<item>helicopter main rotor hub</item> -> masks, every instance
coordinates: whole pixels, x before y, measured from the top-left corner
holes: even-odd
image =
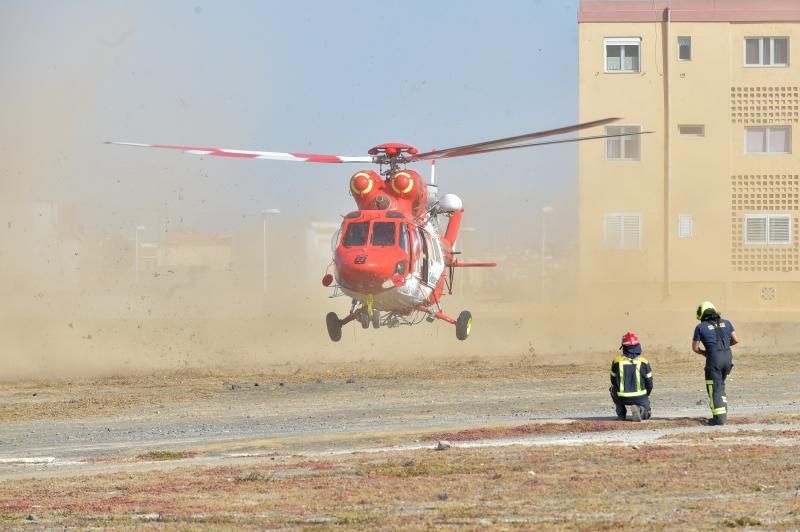
[[[368,150],[368,154],[374,156],[374,162],[383,165],[385,164],[389,166],[387,171],[381,172],[388,177],[396,171],[400,165],[406,163],[407,155],[416,155],[419,150],[415,147],[410,145],[399,143],[386,143],[374,147]]]

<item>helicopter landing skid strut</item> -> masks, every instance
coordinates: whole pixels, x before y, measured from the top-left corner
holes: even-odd
[[[456,335],[458,339],[463,341],[469,337],[472,327],[472,316],[470,312],[465,310],[460,313],[458,319],[455,319],[447,315],[440,311],[432,314],[432,317],[446,322],[455,326],[456,328]]]

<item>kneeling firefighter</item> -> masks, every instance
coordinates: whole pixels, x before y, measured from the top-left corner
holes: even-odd
[[[701,323],[697,325],[694,331],[692,346],[693,351],[705,357],[705,380],[712,417],[710,421],[711,425],[725,425],[727,416],[727,399],[725,389],[725,381],[733,366],[731,346],[738,344],[738,340],[733,324],[729,321],[721,318],[713,303],[706,301],[697,306],[696,317]],[[699,347],[702,342],[703,348]]]
[[[626,409],[630,406],[633,422],[651,418],[651,409],[649,399],[653,386],[652,368],[646,358],[641,356],[642,350],[638,337],[629,331],[622,338],[621,346],[622,354],[616,357],[612,362],[610,375],[611,383],[610,393],[615,406],[618,419],[625,420],[627,413]]]

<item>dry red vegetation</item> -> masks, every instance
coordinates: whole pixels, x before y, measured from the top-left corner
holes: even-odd
[[[706,441],[700,445],[642,445],[637,448],[615,445],[508,447],[343,455],[334,459],[257,458],[248,466],[198,467],[164,471],[43,480],[7,481],[0,485],[0,523],[21,525],[29,513],[36,513],[40,526],[133,526],[152,519],[183,527],[201,524],[266,527],[337,523],[359,528],[457,525],[478,526],[484,525],[594,529],[751,526],[767,528],[796,528],[800,523],[800,463],[796,460],[797,448],[748,443]],[[631,500],[646,501],[647,512],[626,512]]]

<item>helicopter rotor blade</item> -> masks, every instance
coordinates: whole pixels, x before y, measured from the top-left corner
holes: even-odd
[[[522,148],[577,142],[588,140],[610,138],[635,136],[654,133],[653,131],[644,131],[642,132],[600,135],[545,141],[492,148],[482,150],[464,154],[451,155],[450,157],[454,157],[468,155],[475,155]]]
[[[536,132],[500,139],[493,140],[457,147],[427,152],[410,156],[406,161],[411,162],[422,160],[427,160],[437,158],[449,158],[487,152],[493,149],[534,139],[567,133],[610,123],[619,120],[619,118],[606,118],[603,119],[547,130]]]
[[[348,156],[316,154],[275,152],[231,149],[152,144],[148,144],[114,141],[106,141],[107,144],[179,150],[191,154],[205,156],[277,160],[299,162],[328,163],[374,163],[374,156]]]

